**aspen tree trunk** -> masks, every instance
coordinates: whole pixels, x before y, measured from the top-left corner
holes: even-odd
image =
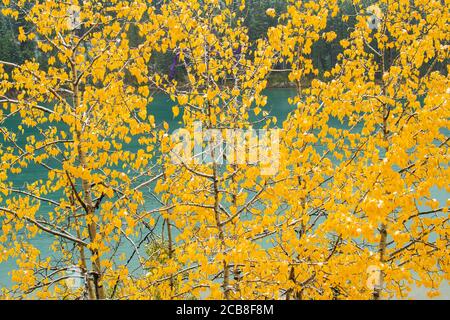
[[[219,204],[219,195],[217,173],[217,167],[216,163],[213,163],[213,173],[214,179],[213,183],[214,193],[214,209],[216,224],[218,228],[219,232],[219,238],[221,245],[221,250],[224,255],[226,255],[225,248],[226,250],[225,238],[223,229],[223,225],[220,219]],[[230,297],[229,291],[230,289],[230,272],[229,267],[225,259],[222,261],[223,267],[223,284],[224,298],[229,301]]]
[[[223,255],[226,256],[226,248],[225,237],[222,223],[220,217],[220,208],[219,206],[220,202],[219,195],[218,176],[216,158],[213,147],[211,151],[212,160],[213,162],[212,166],[213,170],[213,183],[214,205],[214,213],[215,217],[216,225],[218,229],[218,235],[220,242],[220,249]],[[229,290],[230,292],[230,270],[228,265],[225,259],[222,261],[223,267],[223,284],[224,299],[229,301],[230,297]],[[211,116],[211,112],[209,103],[208,102],[207,110],[209,118]],[[213,146],[215,142],[210,141],[211,146]],[[209,123],[208,128],[212,127],[211,123]]]
[[[226,256],[226,250],[225,237],[222,223],[220,217],[220,207],[218,179],[217,165],[215,161],[216,158],[214,152],[214,148],[212,148],[211,153],[212,158],[213,162],[212,166],[213,172],[213,183],[214,205],[214,213],[217,229],[218,227],[218,236],[221,244],[220,249],[223,255]],[[224,299],[229,301],[230,297],[229,291],[230,289],[230,272],[229,267],[225,259],[222,261],[223,267],[223,284]],[[209,75],[209,49],[206,44],[205,49],[204,61],[206,68],[206,74]],[[209,119],[207,129],[212,129],[213,125],[211,119],[211,106],[209,101],[206,106],[206,111]],[[210,85],[210,79],[207,75],[206,82],[207,89]]]
[[[169,218],[165,218],[165,222],[167,226],[168,246],[168,255],[169,259],[173,259],[174,253],[173,240],[172,231],[172,227],[171,222]],[[173,274],[170,274],[170,278],[169,280],[171,295],[173,295],[174,294],[175,286]],[[164,180],[167,180],[168,178],[165,171],[164,170],[163,176]],[[171,209],[167,212],[170,217],[171,211]],[[164,205],[168,205],[167,201],[165,201]]]
[[[85,254],[84,247],[83,245],[79,245],[80,249],[80,255],[81,265],[83,272],[83,274],[87,274],[87,269],[86,258]],[[86,285],[87,287],[89,301],[95,299],[95,294],[92,281],[89,277],[86,277]],[[77,229],[77,236],[80,238],[81,235],[79,231]]]
[[[379,251],[379,260],[380,264],[384,264],[385,260],[385,256],[387,244],[387,225],[383,222],[380,227],[379,232],[380,232]],[[378,278],[374,288],[373,297],[372,295],[373,300],[380,300],[381,298],[382,289],[384,284],[384,275],[382,270],[380,270]],[[387,118],[389,115],[386,104],[384,104],[383,109],[383,136],[385,141],[388,142]],[[387,153],[389,149],[387,146],[385,149],[385,153]],[[384,95],[384,89],[383,92]]]
[[[380,232],[379,251],[379,260],[380,264],[384,264],[385,260],[385,256],[387,244],[387,225],[383,222],[380,227],[379,232]],[[382,270],[380,270],[378,278],[374,288],[373,296],[373,300],[381,300],[381,294],[384,283],[384,275]],[[387,108],[386,103],[384,106],[384,124],[383,132],[384,138],[386,142],[388,141],[387,120],[388,114],[386,110]],[[387,153],[389,148],[387,146],[384,151]]]
[[[171,223],[169,219],[168,218],[166,219],[168,238],[168,253],[169,259],[172,259],[173,257],[173,250],[174,252],[173,245],[172,232],[171,227]],[[172,273],[170,276],[170,286],[171,292],[173,295],[174,291],[174,279]]]
[[[233,270],[234,276],[234,284],[235,292],[239,292],[240,295],[241,293],[240,287],[241,275],[241,271],[239,270],[239,266],[235,265]],[[237,197],[238,189],[236,185],[236,188],[233,193],[232,198],[232,203],[235,208],[237,208]],[[230,167],[232,167],[233,171],[237,171],[237,165],[234,164]],[[237,183],[235,176],[233,174],[232,179],[233,184]]]
[[[92,244],[96,241],[97,230],[97,226],[94,220],[95,216],[95,209],[92,198],[92,191],[88,181],[84,179],[82,179],[83,200],[87,208],[86,216],[90,241]],[[93,271],[93,275],[96,297],[98,299],[104,299],[105,295],[103,286],[101,283],[101,278],[102,274],[101,269],[101,264],[98,250],[99,249],[95,248],[90,249],[93,258],[92,265]],[[82,168],[86,168],[86,164],[84,151],[82,149],[82,144],[80,140],[78,147],[78,152],[80,164]],[[77,134],[79,139],[82,137],[78,131]]]
[[[386,250],[386,241],[387,235],[386,226],[384,223],[381,225],[380,232],[379,253],[379,259],[381,264],[385,263],[384,262],[384,258]],[[377,282],[375,285],[373,295],[373,300],[380,300],[383,286],[384,279],[384,275],[382,270],[380,270]]]
[[[86,213],[86,217],[90,242],[94,243],[96,239],[97,226],[94,220],[95,214],[95,207],[92,198],[92,190],[89,181],[82,179],[83,202],[84,202]],[[99,254],[97,248],[92,248],[90,249],[93,259],[92,263],[93,275],[93,279],[95,290],[95,295],[96,299],[105,299],[105,294],[103,286],[101,282],[102,278],[101,265]],[[79,109],[81,105],[80,101],[78,83],[78,75],[74,60],[75,53],[73,53],[72,62],[72,75],[73,77],[72,82],[74,105],[75,110]],[[83,143],[81,133],[82,128],[76,128],[76,132],[78,143],[77,147],[79,164],[83,168],[87,168],[85,156],[86,158],[85,152],[83,149]],[[87,119],[81,118],[85,121],[89,121]]]
[[[81,269],[82,267],[83,274],[87,274],[87,270],[86,257],[84,247],[84,245],[80,244],[79,245],[80,258],[81,264]],[[86,277],[86,285],[88,293],[88,298],[91,300],[95,299],[95,294],[92,280],[88,277]],[[76,233],[78,238],[81,239],[81,234],[79,228],[79,222],[75,212],[73,212],[76,228]],[[74,207],[75,205],[75,201],[72,196],[70,198],[71,206]]]
[[[91,243],[95,242],[97,226],[94,219],[95,213],[95,207],[92,198],[92,190],[89,182],[82,178],[83,203],[86,213],[86,217],[90,241]],[[105,294],[103,286],[101,283],[101,264],[97,248],[91,248],[90,250],[93,258],[92,264],[93,274],[93,280],[95,296],[96,299],[105,299]],[[72,54],[69,62],[71,67],[72,75],[71,83],[72,81],[73,107],[76,112],[81,106],[78,73],[75,62],[76,60],[76,47],[72,47]],[[78,142],[77,148],[79,164],[83,169],[87,167],[85,151],[83,150],[82,131],[82,125],[81,128],[76,127],[75,132]],[[76,29],[73,29],[71,35],[71,43],[73,39],[76,33]],[[90,294],[91,297],[93,288],[89,288]],[[82,121],[89,121],[83,117],[82,117]],[[88,276],[88,287],[90,281]],[[75,188],[73,191],[76,192]],[[84,249],[83,251],[82,250],[84,256]],[[73,1],[71,3],[73,6]]]
[[[383,222],[380,227],[379,258],[380,264],[384,264],[385,260],[385,256],[387,244],[387,225]],[[389,152],[389,137],[388,120],[390,112],[389,108],[387,103],[383,103],[383,110],[382,108],[383,116],[383,138],[386,144],[385,151],[385,155]],[[384,274],[382,269],[379,272],[378,280],[375,286],[373,294],[373,300],[380,300],[383,288],[384,282]],[[381,77],[382,93],[384,97],[386,94],[386,84],[384,83],[383,76],[385,72],[386,68],[385,63],[385,50],[383,49],[381,58],[382,70],[383,73]],[[385,32],[385,25],[383,25],[383,29]]]
[[[295,283],[295,270],[293,266],[291,266],[289,273],[289,280],[293,283]],[[286,292],[286,300],[291,300],[292,298],[292,294],[294,290],[293,288],[289,288]]]

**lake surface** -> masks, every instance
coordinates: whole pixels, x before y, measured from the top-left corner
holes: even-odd
[[[289,113],[294,109],[288,102],[288,98],[295,95],[295,89],[280,89],[269,89],[265,91],[268,98],[268,102],[265,110],[269,111],[270,115],[275,116],[280,127],[282,121],[284,121]],[[179,118],[173,119],[171,108],[174,104],[167,95],[159,94],[154,97],[154,101],[149,106],[149,112],[155,116],[156,124],[166,120],[172,130],[180,126]],[[11,177],[16,187],[23,186],[26,181],[41,179],[47,179],[47,172],[44,170],[35,170],[31,166],[18,175]],[[15,262],[11,259],[6,262],[0,263],[0,287],[11,287],[11,282],[9,272],[15,268]],[[49,237],[44,234],[37,237],[33,240],[33,244],[40,249],[43,257],[50,253],[49,246],[54,239]],[[449,195],[445,190],[433,189],[433,196],[444,205]],[[418,288],[414,288],[411,298],[421,299],[426,298],[425,290]],[[450,299],[450,288],[447,283],[442,289],[442,298]],[[156,207],[158,204],[150,198],[145,205],[149,209]],[[47,205],[43,204],[40,210],[43,213],[51,208]],[[9,123],[8,126],[14,126],[14,123]],[[27,134],[32,134],[29,130]],[[133,148],[133,145],[128,146]]]

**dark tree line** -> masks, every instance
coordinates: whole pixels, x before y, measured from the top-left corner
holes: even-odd
[[[337,62],[337,58],[342,50],[339,43],[340,40],[346,38],[353,28],[355,21],[352,17],[355,9],[350,1],[342,1],[340,10],[337,16],[330,18],[327,24],[326,32],[334,31],[338,37],[333,41],[329,43],[322,39],[315,43],[311,54],[314,65],[319,71],[319,78],[323,73],[323,71],[331,69]],[[21,17],[16,21],[4,16],[0,12],[0,60],[7,61],[19,64],[26,60],[35,58],[45,69],[46,59],[42,59],[38,55],[35,42],[31,41],[20,42],[17,40],[19,27],[22,26],[26,27],[25,19]],[[244,16],[245,24],[249,31],[250,40],[255,40],[264,37],[269,28],[277,24],[277,16],[287,11],[288,0],[247,0],[247,8],[240,13]],[[168,74],[174,73],[174,78],[182,82],[185,76],[182,65],[176,65],[174,72],[174,62],[176,59],[171,51],[166,53],[155,53],[152,59],[152,67],[159,72]],[[271,85],[279,86],[283,86],[288,83],[287,78],[287,72],[275,72],[271,77]],[[139,31],[135,28],[131,27],[128,32],[131,45],[139,43]],[[266,14],[266,10],[270,8],[275,9],[277,13],[276,17],[271,17]],[[446,72],[445,63],[440,63],[434,67]],[[282,64],[277,66],[278,69],[286,69],[290,67]],[[342,19],[343,15],[347,15],[350,18],[345,23]],[[240,1],[235,2],[236,9],[235,12],[240,12],[238,8]]]

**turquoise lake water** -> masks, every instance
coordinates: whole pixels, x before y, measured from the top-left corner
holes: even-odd
[[[266,92],[268,99],[266,110],[270,112],[270,115],[275,116],[278,120],[279,126],[284,119],[285,120],[289,112],[293,110],[293,106],[289,105],[288,98],[295,94],[294,89],[268,89]],[[149,106],[149,113],[153,114],[157,123],[164,121],[168,122],[171,129],[179,127],[179,119],[173,119],[171,108],[174,104],[167,96],[160,94],[154,97],[154,101]],[[23,171],[20,175],[12,176],[15,187],[22,187],[26,181],[48,178],[46,170],[35,170],[31,167]],[[9,272],[15,267],[15,262],[10,259],[9,261],[0,263],[0,287],[10,287],[11,283]],[[33,240],[33,244],[40,249],[43,257],[49,253],[48,247],[55,240],[45,235],[40,235]],[[433,189],[433,196],[444,205],[449,195],[445,190]],[[426,297],[425,291],[419,288],[415,288],[411,297],[420,299]],[[447,284],[442,287],[442,298],[450,299],[450,288]],[[151,198],[149,198],[145,205],[149,210],[159,205]],[[42,213],[51,208],[43,204],[40,209]],[[13,126],[14,122],[8,125]],[[121,249],[126,251],[126,248]]]

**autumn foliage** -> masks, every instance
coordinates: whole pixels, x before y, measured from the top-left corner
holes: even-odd
[[[13,285],[0,291],[3,298],[176,299],[378,299],[407,297],[412,287],[425,286],[431,296],[439,295],[439,287],[450,279],[448,198],[446,203],[432,198],[434,189],[450,192],[449,144],[450,94],[449,64],[450,16],[448,0],[408,0],[352,1],[352,15],[341,13],[341,0],[289,1],[285,12],[266,11],[277,23],[268,29],[265,37],[251,41],[244,23],[246,1],[226,0],[116,1],[3,1],[2,15],[25,19],[27,28],[21,28],[18,41],[36,41],[40,54],[48,58],[45,66],[32,59],[19,65],[0,60],[0,263],[12,259],[18,264],[11,274]],[[171,156],[174,145],[168,123],[158,123],[150,111],[155,93],[164,92],[172,102],[166,106],[190,133],[199,121],[205,129],[281,128],[277,169],[272,175],[262,174],[257,163],[173,163]],[[265,90],[270,76],[282,66],[287,66],[288,78],[296,93],[289,101],[295,108],[283,123],[267,114]],[[334,42],[342,49],[333,68],[319,73],[311,56],[317,42]],[[154,55],[171,54],[184,81],[154,69]],[[74,265],[80,267],[84,285],[74,289],[67,285],[67,268]],[[340,40],[327,22],[338,17],[350,25],[348,36]],[[31,169],[34,179],[13,183]],[[40,250],[39,239],[51,239],[48,250]],[[129,40],[130,32],[138,33],[139,42]]]

